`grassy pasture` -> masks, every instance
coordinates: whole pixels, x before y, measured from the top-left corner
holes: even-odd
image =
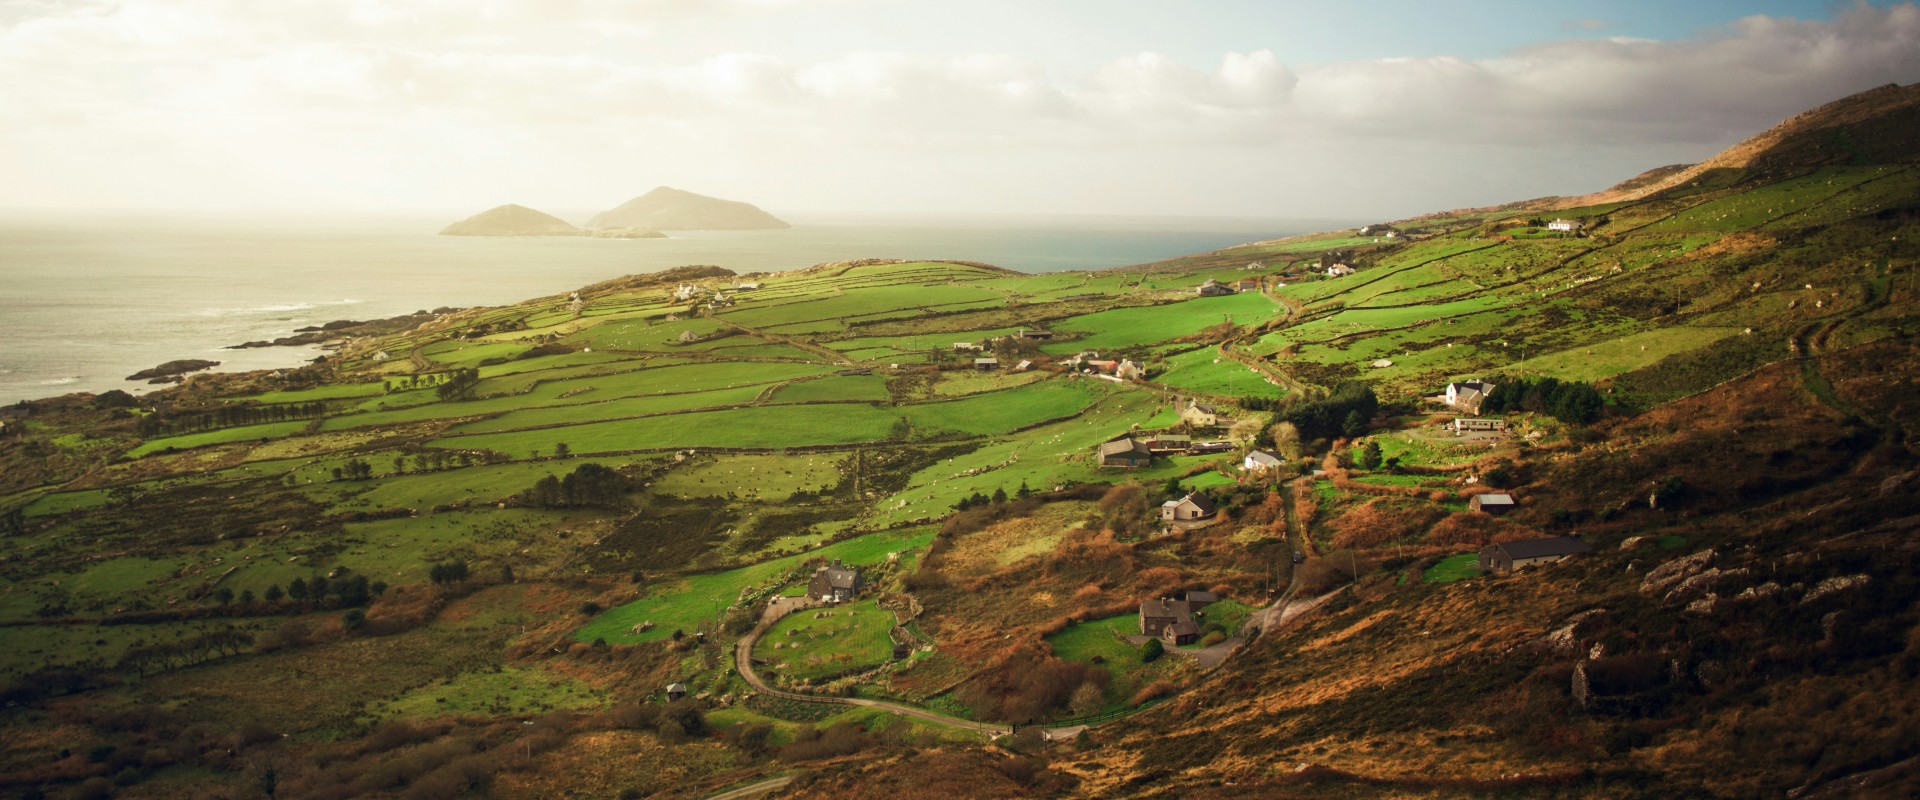
[[[933,394],[945,397],[956,397],[1020,387],[1049,377],[1049,373],[1040,371],[1014,372],[1003,370],[988,372],[961,370],[941,373],[938,382],[934,384]]]
[[[305,429],[309,423],[304,420],[240,426],[148,440],[127,453],[127,457],[136,458],[169,448],[186,449],[210,445],[278,438],[292,435]]]
[[[595,401],[597,393],[587,393],[570,399],[580,401],[573,404],[531,408],[456,426],[449,433],[485,433],[537,427],[578,425],[598,421],[628,418],[709,408],[746,405],[752,402],[765,388],[760,386],[745,386],[735,388],[678,394],[666,394]]]
[[[276,391],[249,396],[227,398],[227,402],[240,402],[253,401],[263,404],[286,403],[301,403],[322,400],[335,400],[376,396],[385,393],[384,382],[367,382],[324,385],[307,389]]]
[[[759,448],[867,443],[888,439],[897,415],[869,404],[848,403],[744,408],[581,424],[562,428],[443,437],[430,442],[431,446],[450,448],[484,448],[504,452],[515,458],[531,457],[534,451],[551,453],[555,442],[567,442],[573,452],[584,455],[635,450],[708,447]]]
[[[854,566],[868,566],[885,560],[888,553],[921,549],[933,539],[934,529],[923,527],[878,532],[832,544],[807,553],[778,558],[727,571],[692,575],[660,584],[645,598],[604,612],[575,633],[575,639],[582,642],[604,637],[609,643],[629,643],[665,640],[676,630],[693,631],[716,620],[718,612],[735,601],[746,587],[763,587],[800,570],[808,561],[839,559]],[[653,621],[656,627],[642,634],[631,630],[642,621]]]
[[[892,612],[880,609],[874,600],[867,599],[827,609],[804,611],[790,615],[774,625],[756,645],[753,655],[770,660],[769,672],[801,679],[817,679],[880,666],[891,660],[892,646],[888,633],[895,621]]]
[[[847,458],[843,453],[810,453],[786,456],[753,454],[701,457],[660,477],[650,489],[653,494],[691,498],[720,497],[735,493],[758,499],[780,501],[799,491],[817,492],[837,485],[842,478],[841,469]]]
[[[420,353],[434,363],[451,367],[465,367],[478,366],[478,362],[492,358],[512,359],[527,351],[529,347],[516,343],[470,343],[459,341],[444,341],[421,348]]]
[[[1736,327],[1688,327],[1684,326],[1650,330],[1527,359],[1520,367],[1526,375],[1536,374],[1570,380],[1595,381],[1648,366],[1669,356],[1698,349],[1740,332]]]
[[[849,376],[830,376],[817,379],[790,383],[777,389],[772,398],[774,402],[790,403],[824,401],[883,401],[889,398],[884,379],[874,375],[853,375]]]
[[[926,285],[898,285],[848,289],[836,294],[774,305],[746,305],[722,311],[723,318],[748,327],[767,328],[806,322],[842,319],[891,311],[899,311],[1003,299],[1003,295],[983,288],[967,285],[930,284]]]
[[[602,399],[695,392],[770,383],[818,374],[830,370],[826,365],[735,362],[685,364],[540,383],[525,394],[436,403],[428,406],[328,418],[322,430],[340,430],[349,428],[501,413],[557,405],[573,405]]]
[[[366,715],[374,720],[401,718],[425,718],[453,715],[517,716],[537,715],[560,709],[596,709],[610,705],[610,698],[575,678],[556,674],[542,668],[505,666],[462,673],[413,689],[393,698],[370,704]]]
[[[1284,393],[1282,389],[1268,382],[1265,376],[1240,363],[1219,355],[1217,348],[1206,347],[1190,352],[1170,357],[1166,360],[1167,368],[1165,372],[1151,377],[1154,382],[1186,389],[1199,393],[1235,397],[1254,396],[1277,397]]]
[[[1103,393],[1103,388],[1088,380],[1055,380],[1029,384],[1011,389],[972,395],[959,399],[901,406],[899,410],[913,423],[916,434],[924,435],[935,432],[958,432],[976,435],[991,435],[1009,433],[1016,429],[1048,420],[1070,416],[1085,408]]]
[[[1451,582],[1479,575],[1478,560],[1478,553],[1463,553],[1446,558],[1423,572],[1422,580],[1427,583],[1440,583]]]
[[[1193,334],[1231,318],[1238,325],[1267,321],[1279,314],[1279,307],[1271,300],[1256,293],[1246,293],[1222,297],[1202,298],[1164,305],[1117,309],[1073,317],[1054,323],[1055,332],[1076,332],[1088,334],[1078,339],[1052,342],[1041,347],[1047,353],[1070,353],[1082,350],[1104,351],[1119,348],[1154,344]]]

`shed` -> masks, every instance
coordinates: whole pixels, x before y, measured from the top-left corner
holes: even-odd
[[[1152,458],[1152,453],[1145,444],[1128,437],[1100,444],[1095,450],[1099,467],[1118,468],[1136,468],[1150,465]]]
[[[1512,510],[1516,505],[1514,498],[1508,493],[1485,493],[1474,495],[1469,502],[1470,510],[1478,511],[1498,515]]]
[[[1480,550],[1479,565],[1484,572],[1506,573],[1523,567],[1556,562],[1569,556],[1590,550],[1591,546],[1575,536],[1565,536],[1515,541],[1490,545]]]
[[[974,359],[974,369],[981,371],[996,371],[999,367],[999,360],[995,357],[982,357]]]
[[[675,682],[667,685],[665,695],[669,701],[676,701],[684,698],[688,695],[688,690],[686,684],[679,682]]]

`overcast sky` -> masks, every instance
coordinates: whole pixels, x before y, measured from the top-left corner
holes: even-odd
[[[1909,3],[1672,0],[1368,2],[1363,12],[1323,0],[210,0],[0,0],[0,206],[33,209],[138,208],[476,211],[510,201],[578,218],[660,185],[753,202],[779,215],[1009,213],[1384,218],[1554,194],[1584,194],[1661,164],[1697,161],[1800,110],[1880,84],[1920,80],[1920,9]]]

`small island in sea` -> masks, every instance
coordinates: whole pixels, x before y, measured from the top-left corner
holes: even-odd
[[[603,227],[590,230],[577,227],[555,216],[517,204],[499,206],[448,226],[440,231],[440,235],[461,236],[561,236],[628,239],[666,238],[659,230],[619,226]]]

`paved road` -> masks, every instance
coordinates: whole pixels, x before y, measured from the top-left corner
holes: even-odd
[[[707,800],[745,800],[745,798],[758,797],[783,788],[795,779],[791,776],[780,776],[717,794],[709,796]]]

